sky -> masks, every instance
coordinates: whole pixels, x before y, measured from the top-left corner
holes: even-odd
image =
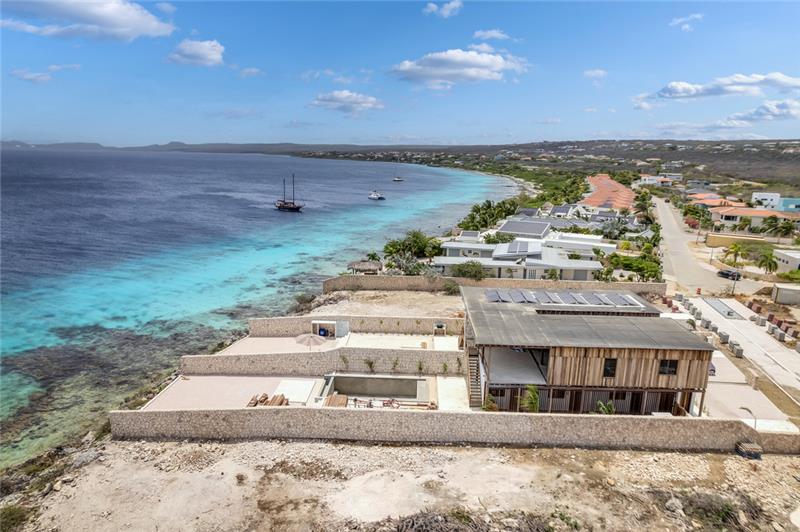
[[[654,138],[753,139],[800,137],[800,3],[584,2],[312,2],[167,2],[36,0],[0,3],[2,139],[39,143],[76,141],[128,146],[170,142],[271,142],[393,144],[498,144],[553,140]]]

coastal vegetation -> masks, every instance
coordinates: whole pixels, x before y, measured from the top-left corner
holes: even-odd
[[[463,263],[453,265],[451,269],[453,276],[467,278],[480,281],[486,277],[486,273],[479,261],[468,261]]]
[[[469,213],[458,225],[461,229],[478,231],[492,227],[501,220],[516,213],[520,205],[518,198],[511,198],[495,202],[487,200],[479,204],[473,205]]]

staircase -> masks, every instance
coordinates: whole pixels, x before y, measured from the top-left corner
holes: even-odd
[[[468,370],[469,392],[469,403],[470,407],[478,407],[482,406],[481,393],[480,373],[479,366],[479,358],[477,349],[473,347],[468,350]]]

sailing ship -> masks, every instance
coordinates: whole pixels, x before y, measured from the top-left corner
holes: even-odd
[[[393,177],[392,181],[395,182],[400,182],[404,181],[404,178],[401,177],[396,175],[396,176]]]
[[[284,177],[283,182],[283,199],[276,200],[274,206],[280,211],[293,212],[300,212],[305,205],[301,203],[297,203],[295,200],[295,177],[292,173],[292,197],[291,201],[287,201],[286,196],[286,181]]]
[[[386,199],[383,194],[375,190],[374,190],[368,195],[368,199],[373,200],[384,200]]]

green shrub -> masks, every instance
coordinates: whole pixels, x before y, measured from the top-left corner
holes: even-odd
[[[468,261],[464,263],[453,265],[451,269],[453,276],[467,278],[479,281],[484,279],[487,276],[480,262],[476,261]]]
[[[454,281],[448,278],[444,283],[444,292],[449,295],[460,295],[460,286]]]
[[[491,394],[487,394],[483,404],[481,408],[484,411],[498,411],[499,409],[497,404],[494,398]]]
[[[523,399],[523,408],[528,412],[535,413],[539,412],[540,406],[540,400],[538,390],[535,385],[527,385],[525,395]]]
[[[31,508],[15,504],[10,504],[0,509],[0,526],[4,532],[18,530],[22,528],[33,512]]]

